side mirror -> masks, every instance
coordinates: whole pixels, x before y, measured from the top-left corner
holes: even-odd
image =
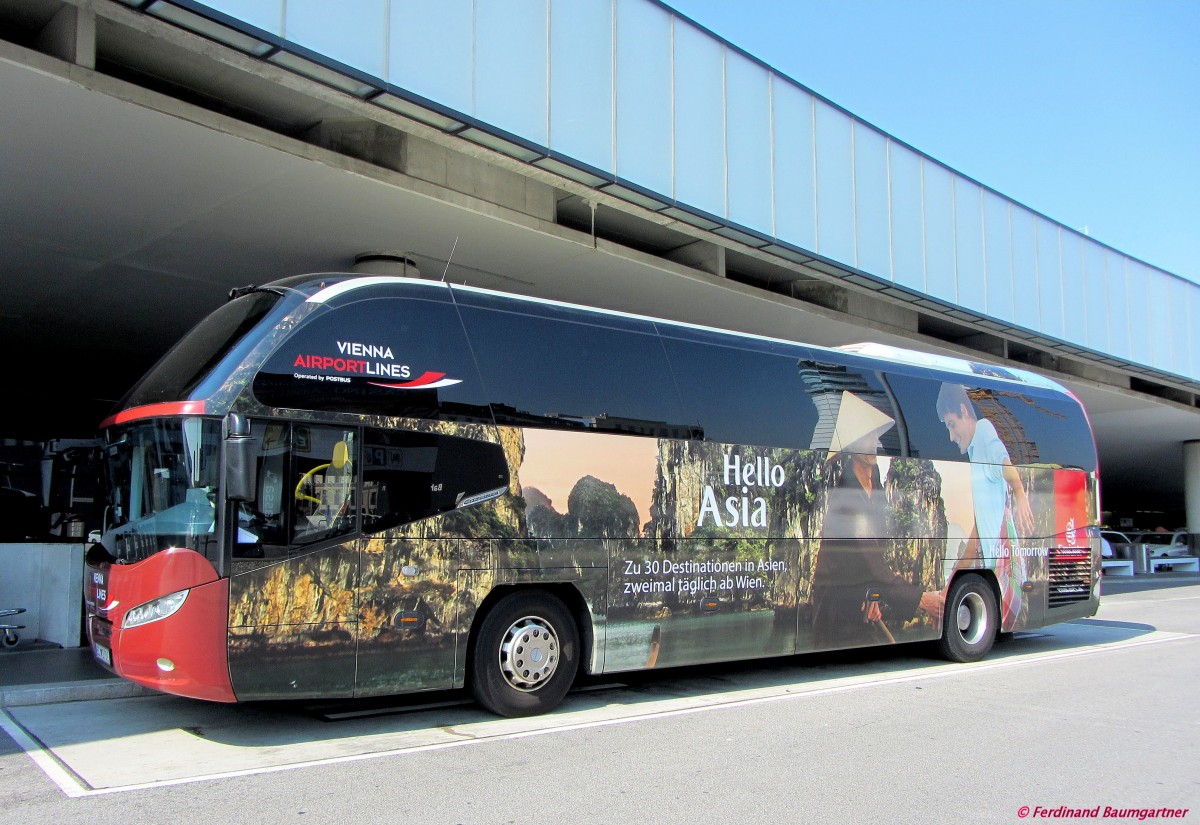
[[[225,469],[224,478],[226,499],[230,501],[252,501],[256,499],[257,483],[256,472],[257,468],[253,440],[250,434],[249,422],[241,415],[231,413],[225,419]]]

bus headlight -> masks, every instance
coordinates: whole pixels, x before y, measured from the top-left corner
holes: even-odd
[[[124,629],[140,626],[166,618],[177,612],[184,603],[189,591],[183,590],[153,600],[131,609],[125,614],[122,625]]]

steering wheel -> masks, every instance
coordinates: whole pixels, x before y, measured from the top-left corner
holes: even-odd
[[[296,486],[294,493],[295,500],[300,501],[308,501],[318,505],[323,504],[320,499],[302,492],[302,487],[317,473],[330,467],[331,463],[325,463],[314,467],[302,475]]]

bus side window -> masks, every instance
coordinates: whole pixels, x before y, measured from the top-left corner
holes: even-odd
[[[290,427],[287,423],[254,421],[252,425],[252,436],[258,445],[257,468],[257,496],[255,501],[239,503],[237,510],[237,530],[233,553],[234,558],[252,558],[277,557],[284,554],[287,543],[286,515],[284,490],[289,456]]]
[[[284,487],[293,504],[292,544],[306,544],[350,532],[354,529],[354,493],[356,482],[355,432],[344,428],[295,424],[293,428],[291,481]]]
[[[252,434],[259,444],[257,500],[239,503],[237,538],[233,553],[235,558],[283,557],[291,545],[303,545],[352,532],[355,528],[355,487],[357,479],[356,432],[345,428],[278,422],[252,422]]]
[[[508,471],[502,448],[496,444],[440,434],[368,429],[364,432],[363,469],[363,533],[375,533],[453,510],[464,500],[508,488]]]
[[[283,493],[286,455],[280,455],[264,457],[258,476],[260,488],[258,500],[262,526],[258,537],[264,542],[278,544],[286,543],[283,519]]]

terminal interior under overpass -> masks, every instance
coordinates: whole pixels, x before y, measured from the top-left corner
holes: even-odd
[[[958,320],[912,310],[834,273],[772,260],[694,226],[664,219],[545,172],[531,173],[503,155],[439,135],[402,117],[366,124],[371,136],[400,141],[412,162],[401,172],[358,152],[363,125],[320,85],[240,75],[242,101],[271,99],[272,112],[256,117],[205,96],[203,72],[234,72],[202,54],[168,82],[120,64],[121,50],[158,49],[163,66],[182,57],[180,42],[159,42],[149,28],[120,40],[112,23],[98,27],[109,39],[109,63],[82,68],[39,46],[37,10],[53,13],[56,3],[2,4],[10,26],[0,44],[0,197],[0,269],[5,295],[0,305],[10,402],[0,417],[0,438],[10,466],[2,484],[35,490],[44,445],[88,438],[129,386],[197,321],[224,301],[230,288],[308,272],[348,271],[362,253],[400,251],[427,277],[832,346],[869,341],[1037,368],[1068,386],[1087,407],[1099,448],[1105,509],[1113,526],[1180,528],[1185,520],[1185,443],[1200,440],[1197,394],[1165,377],[1159,384],[1109,368],[1059,368],[1058,356],[1014,340],[996,348],[996,337]],[[414,173],[422,158],[443,170],[440,175]]]

